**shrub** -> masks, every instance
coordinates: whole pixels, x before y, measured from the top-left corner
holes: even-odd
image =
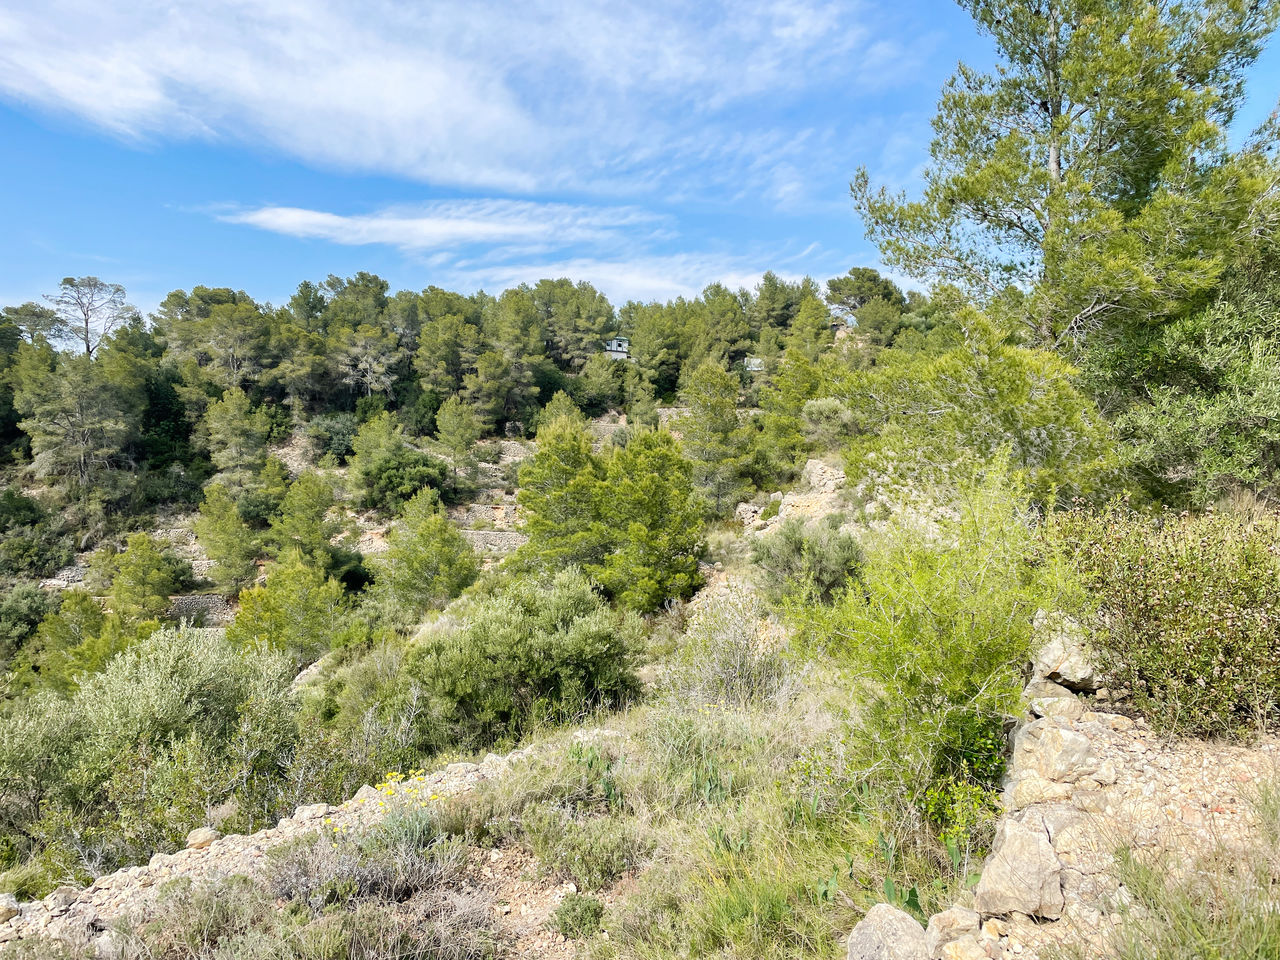
[[[307,434],[316,444],[321,455],[332,455],[340,464],[345,462],[354,450],[353,442],[359,427],[355,413],[339,412],[315,416],[307,426]]]
[[[409,674],[427,691],[447,735],[441,743],[465,749],[489,744],[501,737],[517,736],[537,719],[568,720],[600,706],[616,707],[638,688],[633,664],[642,626],[634,615],[612,611],[582,574],[570,569],[547,581],[520,580],[484,600],[462,629],[430,639],[408,666]]]
[[[440,510],[438,496],[430,488],[419,493],[406,503],[402,515],[402,525],[393,530],[388,539],[388,549],[377,564],[376,590],[396,608],[403,622],[414,622],[429,609],[443,607],[476,580],[479,569],[471,546]]]
[[[663,683],[668,693],[681,702],[702,704],[726,702],[741,706],[766,702],[782,689],[789,672],[785,654],[776,637],[764,629],[765,612],[759,601],[746,592],[735,592],[702,601],[692,619],[676,658]]]
[[[574,882],[580,889],[590,891],[608,887],[629,870],[635,868],[651,849],[632,821],[610,816],[581,818],[562,808],[547,804],[526,808],[522,817],[523,830],[533,852],[546,867],[560,876]]]
[[[595,897],[570,892],[564,899],[552,915],[550,926],[568,939],[583,939],[594,936],[600,930],[600,924],[604,911],[604,905]]]
[[[363,424],[353,441],[352,474],[358,496],[362,505],[394,512],[400,510],[407,501],[425,487],[441,488],[446,474],[446,467],[443,461],[410,447],[404,436],[403,427],[396,423],[390,413],[382,412]]]
[[[776,532],[757,539],[753,547],[752,561],[761,570],[765,593],[776,602],[787,597],[803,597],[828,604],[835,594],[857,577],[863,559],[861,547],[854,535],[839,531],[840,516],[829,516],[820,524],[808,526],[799,518],[788,519]]]
[[[1148,519],[1116,508],[1096,515],[1076,510],[1055,516],[1050,531],[1101,606],[1092,643],[1111,685],[1130,691],[1134,703],[1158,729],[1177,735],[1237,735],[1260,726],[1280,723],[1280,542],[1280,517],[1271,514],[1255,520],[1231,516],[1185,514]]]
[[[1019,708],[1023,665],[1029,659],[1033,616],[1039,608],[1057,608],[1058,568],[1052,563],[1033,564],[1034,535],[1020,491],[1003,470],[993,470],[981,482],[960,491],[953,516],[940,515],[937,528],[931,531],[906,518],[895,521],[870,542],[861,578],[863,590],[845,592],[830,608],[795,606],[793,612],[807,642],[828,648],[856,671],[862,682],[859,738],[870,779],[904,810],[922,810],[931,789],[958,781],[993,787],[1003,774],[1005,747],[1003,727]]]
[[[46,615],[56,610],[58,605],[58,598],[47,593],[34,585],[20,585],[6,593],[0,601],[0,672],[7,670],[9,661],[25,644],[35,632]]]

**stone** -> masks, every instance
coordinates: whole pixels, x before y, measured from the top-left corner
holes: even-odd
[[[187,849],[204,849],[208,847],[222,836],[220,832],[210,827],[205,826],[194,829],[188,834],[186,843]]]
[[[0,895],[0,923],[3,923],[20,914],[20,909],[18,902],[13,894],[5,893]]]
[[[1019,730],[1014,740],[1014,764],[1023,774],[1030,771],[1048,780],[1063,782],[1071,782],[1090,775],[1098,769],[1099,762],[1089,737],[1070,728],[1070,721],[1057,717],[1045,717],[1025,725]]]
[[[930,960],[937,960],[943,955],[942,951],[943,947],[967,935],[975,934],[979,928],[980,916],[973,910],[957,906],[941,912],[930,918],[925,934],[926,946]]]
[[[870,909],[854,928],[848,939],[848,960],[929,960],[926,945],[924,928],[909,914],[888,904],[877,904]]]
[[[299,806],[295,811],[292,819],[300,822],[314,819],[325,816],[332,812],[334,808],[328,804],[322,803]]]
[[[1048,679],[1076,692],[1094,692],[1102,686],[1101,678],[1086,648],[1083,627],[1076,621],[1067,617],[1039,611],[1035,619],[1036,635],[1047,637],[1033,661],[1033,674],[1038,679]]]
[[[975,892],[976,909],[985,916],[1006,914],[1017,912],[1044,919],[1056,919],[1061,916],[1064,905],[1061,864],[1053,848],[1042,819],[1038,816],[1028,816],[1022,821],[1005,818],[998,826],[992,853],[984,867]]]
[[[1061,717],[1072,720],[1081,718],[1085,712],[1085,706],[1072,694],[1068,697],[1041,697],[1033,698],[1029,703],[1029,708],[1032,715],[1037,718],[1050,717]]]
[[[355,802],[365,802],[379,798],[381,795],[377,789],[371,785],[366,784],[359,789],[352,799]]]
[[[78,898],[79,890],[72,886],[64,885],[56,888],[44,898],[43,902],[50,911],[66,910]]]
[[[966,934],[960,938],[944,945],[938,954],[936,960],[989,960],[989,955],[985,947],[981,946],[973,934]]]

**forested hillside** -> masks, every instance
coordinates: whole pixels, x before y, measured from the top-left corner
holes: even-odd
[[[1029,673],[1048,623],[1064,621],[1097,666],[1091,704],[1143,719],[1157,735],[1271,742],[1280,725],[1280,129],[1237,130],[1244,75],[1275,27],[1280,5],[1222,0],[1187,5],[973,2],[962,3],[997,51],[993,73],[962,66],[942,92],[920,196],[899,195],[856,173],[851,199],[895,280],[870,266],[792,282],[770,271],[749,291],[712,283],[695,299],[614,305],[586,279],[547,279],[501,291],[395,290],[372,273],[302,282],[284,305],[224,286],[175,290],[145,317],[109,279],[68,276],[42,300],[0,311],[0,889],[26,902],[183,848],[193,828],[250,834],[311,803],[333,803],[487,751],[528,747],[531,766],[460,799],[427,798],[336,866],[294,865],[229,914],[183,890],[169,923],[129,931],[135,957],[481,957],[511,950],[499,926],[476,933],[439,903],[403,931],[404,912],[484,847],[575,887],[553,919],[560,938],[594,957],[835,957],[852,925],[879,900],[922,920],[971,894],[996,832],[1014,724],[1057,677]],[[1280,879],[1266,857],[1199,888],[1124,877],[1150,900],[1123,958],[1202,956],[1194,936],[1229,945],[1218,956],[1272,957],[1280,930],[1257,896]],[[1184,953],[1142,951],[1185,920]]]

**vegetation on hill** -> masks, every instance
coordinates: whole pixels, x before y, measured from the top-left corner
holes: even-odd
[[[194,825],[252,831],[307,801],[339,801],[391,771],[528,741],[542,748],[530,767],[325,860],[317,849],[268,895],[244,889],[226,906],[198,891],[172,892],[173,915],[135,934],[149,956],[485,956],[495,944],[490,926],[427,888],[457,872],[464,845],[523,844],[545,872],[578,885],[553,922],[599,957],[836,956],[839,937],[871,902],[887,899],[922,916],[962,896],[990,842],[1010,723],[1019,713],[1038,610],[1077,619],[1112,694],[1167,733],[1241,737],[1279,728],[1280,268],[1280,177],[1274,124],[1232,147],[1244,75],[1280,17],[1280,3],[1117,4],[964,2],[997,51],[991,74],[962,65],[943,90],[921,199],[893,195],[856,176],[853,198],[886,263],[910,273],[927,294],[860,266],[822,285],[766,274],[752,291],[711,284],[696,298],[614,306],[588,283],[548,279],[497,293],[397,290],[370,273],[303,284],[279,307],[224,287],[172,292],[149,318],[128,307],[124,289],[92,277],[66,278],[48,300],[0,310],[0,889],[34,897],[176,848]],[[499,563],[480,559],[451,517],[488,485],[514,486],[524,544]],[[777,499],[813,457],[844,466],[848,481],[814,517],[799,496],[779,521]],[[236,603],[225,630],[174,622],[172,596],[214,590]],[[422,908],[423,925],[404,929],[386,884]],[[603,343],[617,333],[630,338],[630,360],[610,360]],[[386,551],[362,556],[360,534],[375,528]],[[1143,896],[1182,895],[1146,876]],[[591,719],[594,739],[565,731]]]

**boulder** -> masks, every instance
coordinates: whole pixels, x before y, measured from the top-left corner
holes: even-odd
[[[1072,728],[1069,718],[1050,716],[1033,721],[1021,728],[1015,736],[1013,766],[1022,776],[1033,773],[1047,780],[1068,783],[1089,776],[1098,769],[1099,760],[1089,738]]]
[[[1079,623],[1069,618],[1040,611],[1035,619],[1035,632],[1038,637],[1044,637],[1044,641],[1033,662],[1033,676],[1039,680],[1050,680],[1074,692],[1094,692],[1102,686],[1102,679],[1086,648],[1083,628]]]
[[[194,829],[188,834],[186,845],[188,849],[205,849],[222,836],[221,832],[206,826]]]
[[[0,894],[0,923],[5,922],[20,914],[20,908],[15,896],[9,893]]]
[[[1006,818],[999,824],[992,850],[975,891],[976,909],[983,915],[1005,915],[1016,912],[1043,919],[1058,919],[1063,912],[1062,867],[1050,841],[1043,819],[1033,813],[1021,821]]]
[[[870,909],[854,928],[848,939],[848,960],[928,960],[924,929],[919,922],[905,912],[888,904],[877,904]]]
[[[956,906],[935,915],[930,919],[925,934],[926,946],[930,960],[939,960],[943,955],[943,948],[963,937],[976,935],[979,930],[980,917],[974,910]]]

